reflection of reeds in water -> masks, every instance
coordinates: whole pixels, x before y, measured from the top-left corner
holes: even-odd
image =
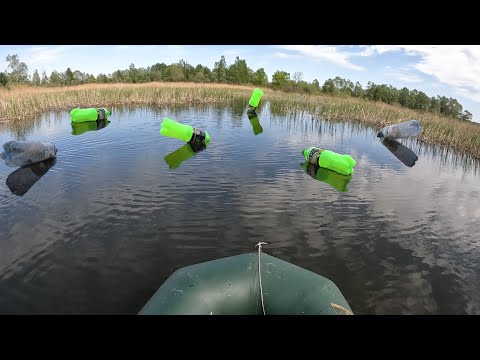
[[[271,114],[270,119],[270,124],[275,125],[279,125],[286,128],[290,132],[301,132],[302,134],[311,133],[317,133],[321,136],[344,139],[346,136],[359,135],[365,133],[369,128],[368,124],[357,122],[349,122],[321,119],[305,111],[297,111],[295,112],[291,112],[284,115],[278,116]]]

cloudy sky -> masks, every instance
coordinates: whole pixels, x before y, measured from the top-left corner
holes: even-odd
[[[246,60],[248,66],[255,71],[262,66],[271,80],[272,75],[277,69],[289,72],[292,78],[295,72],[302,72],[303,79],[310,82],[316,78],[322,85],[325,80],[338,76],[354,81],[359,81],[365,89],[369,80],[377,84],[389,84],[398,88],[406,87],[411,90],[416,89],[430,96],[440,95],[457,99],[464,109],[472,112],[474,121],[480,122],[480,46],[476,45],[344,45],[340,46],[326,45],[136,45],[70,45],[66,46],[54,45],[36,46],[20,45],[1,45],[0,50],[0,71],[7,70],[6,55],[18,54],[21,61],[26,63],[31,74],[36,68],[41,73],[44,69],[48,75],[54,70],[61,72],[69,68],[97,75],[101,73],[109,74],[120,69],[127,69],[132,62],[137,68],[150,66],[157,63],[171,64],[183,59],[193,66],[200,64],[205,65],[212,69],[215,63],[224,55],[228,65],[232,64],[237,56]]]

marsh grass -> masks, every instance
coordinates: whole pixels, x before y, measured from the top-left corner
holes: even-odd
[[[218,84],[177,83],[153,83],[141,84],[91,84],[67,87],[47,87],[15,86],[10,89],[0,89],[0,123],[16,123],[29,122],[40,114],[53,110],[69,111],[76,107],[108,107],[126,105],[168,106],[181,104],[200,105],[222,104],[227,105],[242,103],[247,104],[252,91],[253,86],[245,86]],[[340,121],[357,122],[380,129],[385,126],[411,119],[419,120],[423,130],[418,139],[426,144],[443,145],[451,149],[480,159],[480,124],[449,118],[426,112],[420,112],[393,105],[353,98],[341,98],[322,95],[313,95],[281,92],[265,88],[263,102],[270,101],[270,111],[274,114],[294,114],[298,112],[307,112],[316,118],[336,122]]]

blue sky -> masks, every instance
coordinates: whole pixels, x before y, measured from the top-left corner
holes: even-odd
[[[137,45],[47,45],[43,46],[13,45],[1,45],[0,50],[0,71],[7,70],[6,56],[16,54],[27,64],[30,75],[36,68],[41,74],[44,69],[48,76],[54,70],[62,72],[69,68],[96,75],[100,73],[109,74],[120,69],[127,69],[132,62],[137,68],[150,66],[156,63],[175,63],[182,59],[194,66],[198,64],[206,65],[211,69],[223,54],[228,65],[232,64],[237,56],[246,60],[248,66],[255,71],[262,66],[271,80],[272,74],[277,70],[288,71],[293,79],[294,72],[301,72],[304,80],[310,82],[316,78],[322,85],[325,80],[339,76],[354,82],[359,81],[365,89],[369,80],[377,84],[389,84],[398,88],[406,87],[411,90],[416,89],[430,96],[440,95],[457,99],[464,109],[472,112],[474,121],[480,122],[480,45],[344,45],[340,46],[328,45]]]

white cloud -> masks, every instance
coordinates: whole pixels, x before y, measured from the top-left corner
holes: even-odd
[[[377,45],[364,47],[363,54],[367,54],[366,56],[396,51],[402,51],[408,55],[414,55],[419,57],[419,61],[413,66],[417,70],[433,77],[439,82],[450,86],[455,92],[475,101],[480,102],[480,45],[397,45],[391,46]]]
[[[275,57],[282,58],[290,58],[301,57],[298,55],[294,54],[290,54],[283,52],[276,52],[272,55]]]
[[[114,49],[123,50],[127,50],[131,47],[128,45],[119,45],[114,47],[116,48]]]
[[[33,47],[27,50],[28,54],[27,57],[28,57],[25,61],[28,65],[29,63],[34,64],[38,64],[43,63],[50,62],[57,59],[66,49],[62,46],[53,48],[45,47]]]
[[[167,48],[172,49],[182,49],[185,47],[182,45],[167,45]]]
[[[416,71],[410,67],[402,67],[397,69],[393,69],[392,67],[387,65],[384,70],[384,74],[391,77],[403,82],[419,83],[424,81],[421,77],[411,71]]]
[[[297,52],[305,56],[320,60],[331,62],[337,65],[354,70],[365,70],[365,68],[354,64],[349,61],[349,59],[353,54],[350,52],[345,52],[339,51],[338,47],[327,45],[281,45],[276,47],[278,47],[283,49]]]

